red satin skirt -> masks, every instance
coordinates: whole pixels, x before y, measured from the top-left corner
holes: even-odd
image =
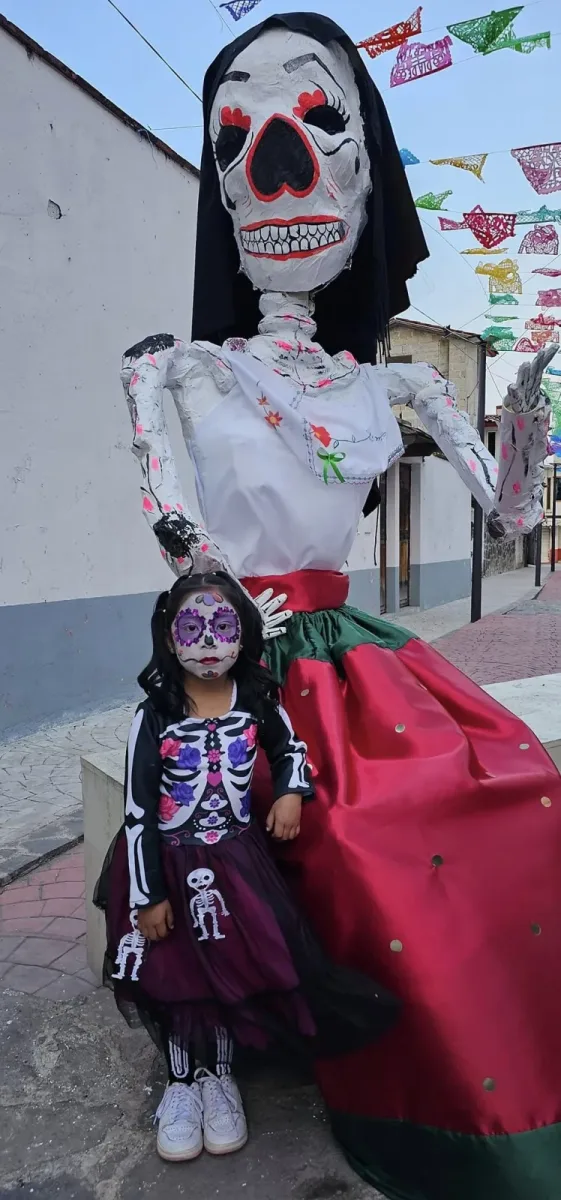
[[[347,577],[327,572],[300,572],[293,575],[243,581],[254,595],[268,586],[288,594],[287,606],[295,611],[285,635],[268,643],[267,657],[296,730],[307,743],[316,791],[316,801],[306,806],[300,838],[283,853],[286,874],[323,945],[335,960],[378,978],[403,1001],[402,1017],[391,1032],[367,1050],[319,1065],[318,1078],[336,1134],[357,1171],[394,1200],[558,1200],[561,1195],[561,776],[535,736],[518,720],[425,643],[392,625],[346,606]],[[256,799],[266,807],[271,795],[266,762],[255,779]]]

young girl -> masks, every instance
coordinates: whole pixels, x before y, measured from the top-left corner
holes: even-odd
[[[166,1054],[170,1080],[158,1111],[158,1154],[173,1162],[197,1157],[204,1148],[213,1155],[238,1151],[247,1141],[247,1127],[240,1094],[231,1071],[234,1042],[263,1049],[282,1035],[306,1043],[316,1055],[338,1054],[370,1041],[391,1024],[398,1010],[394,998],[367,978],[327,963],[289,895],[251,813],[251,782],[258,746],[268,759],[276,797],[265,824],[268,834],[277,841],[289,841],[299,836],[302,802],[313,796],[304,743],[297,739],[261,659],[263,646],[260,615],[236,582],[222,573],[183,577],[158,599],[152,620],[153,656],[138,681],[149,697],[139,706],[131,727],[126,759],[125,828],[117,837],[97,889],[96,902],[106,910],[108,938],[105,979],[114,988],[117,1004],[129,1022],[139,1016]]]

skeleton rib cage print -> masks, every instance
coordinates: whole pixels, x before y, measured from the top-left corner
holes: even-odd
[[[297,739],[285,709],[270,702],[266,707],[264,719],[259,722],[237,702],[237,691],[234,686],[231,712],[211,721],[189,717],[171,724],[147,701],[139,707],[132,724],[127,748],[125,818],[129,865],[131,910],[160,903],[166,896],[160,868],[159,839],[171,845],[189,844],[209,847],[244,830],[251,822],[251,782],[258,748],[261,744],[270,764],[275,796],[290,794],[311,795],[305,745]],[[197,900],[193,912],[194,921],[210,883],[194,881]]]

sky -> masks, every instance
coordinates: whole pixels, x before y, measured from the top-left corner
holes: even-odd
[[[561,193],[537,196],[510,153],[511,148],[561,140],[561,8],[558,0],[531,0],[516,19],[517,34],[552,31],[551,49],[525,55],[506,50],[483,56],[454,38],[452,67],[432,76],[389,90],[389,76],[397,54],[394,50],[366,63],[384,98],[399,146],[410,149],[421,162],[406,171],[414,196],[451,189],[453,193],[444,203],[450,217],[458,220],[478,203],[488,212],[513,212],[541,207],[561,208]],[[202,138],[201,105],[143,43],[106,0],[2,0],[4,15],[112,100],[192,162],[198,165]],[[237,22],[210,0],[119,0],[119,6],[200,96],[205,69],[226,42],[274,12],[319,9],[342,25],[356,42],[410,16],[417,0],[260,0],[251,14]],[[409,287],[412,307],[406,316],[480,333],[489,323],[488,280],[473,273],[480,257],[461,255],[458,251],[477,244],[470,232],[441,233],[435,212],[419,211],[431,255]],[[446,35],[445,25],[475,17],[499,5],[479,0],[425,0],[420,41],[431,42]],[[534,266],[561,266],[561,256],[556,260],[523,255],[518,259],[524,287],[518,308],[501,311],[517,314],[515,333],[523,333],[523,321],[536,314],[535,299],[538,287],[556,286],[556,281],[531,274]],[[494,409],[524,358],[511,352],[494,360],[488,373],[488,409]],[[482,182],[465,170],[431,166],[428,159],[489,152]],[[507,243],[512,256],[528,227],[517,227],[516,237]]]

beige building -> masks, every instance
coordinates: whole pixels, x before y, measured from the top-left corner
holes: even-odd
[[[456,386],[459,406],[468,412],[472,423],[477,424],[478,357],[480,338],[475,334],[404,319],[396,317],[391,324],[391,338],[390,361],[413,362],[429,362],[447,379],[451,380]],[[402,406],[398,414],[410,423],[419,426],[420,422],[411,409]]]
[[[413,409],[404,405],[394,410],[400,421],[406,452],[379,483],[382,496],[376,540],[381,612],[394,612],[409,605],[426,608],[469,595],[471,583],[471,496],[454,470],[438,451]],[[478,356],[479,338],[475,335],[397,317],[391,324],[390,362],[429,362],[456,385],[459,403],[475,423],[477,408]]]

